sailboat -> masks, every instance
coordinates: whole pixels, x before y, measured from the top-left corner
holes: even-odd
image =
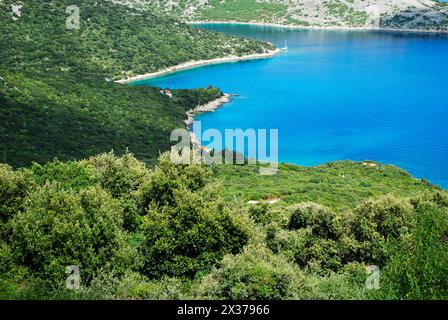
[[[285,47],[281,49],[284,50],[286,50],[284,51],[288,50],[288,44],[286,39],[285,42]]]

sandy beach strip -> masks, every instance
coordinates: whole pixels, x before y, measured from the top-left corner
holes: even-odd
[[[192,61],[181,64],[174,66],[155,72],[137,76],[115,81],[118,83],[127,83],[159,77],[168,74],[180,71],[194,68],[208,65],[224,63],[236,62],[248,60],[253,60],[267,58],[272,57],[276,55],[281,52],[281,49],[276,49],[264,53],[247,55],[243,56],[231,56],[206,60]]]

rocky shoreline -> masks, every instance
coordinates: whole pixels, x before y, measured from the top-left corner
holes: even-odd
[[[187,118],[184,122],[189,130],[191,142],[192,142],[193,146],[200,146],[199,140],[194,133],[190,130],[193,124],[195,116],[202,113],[213,112],[220,107],[225,104],[231,102],[231,97],[236,95],[228,94],[224,94],[223,96],[204,105],[199,106],[186,112]]]
[[[212,24],[229,24],[250,25],[268,27],[272,27],[289,29],[302,30],[317,30],[340,31],[377,31],[392,32],[415,33],[434,33],[447,34],[448,30],[421,29],[394,28],[386,28],[364,27],[335,26],[312,26],[290,25],[275,23],[251,22],[244,22],[233,20],[228,20],[224,21],[214,20],[206,21],[208,20],[202,20],[200,21],[187,21],[186,23],[191,25]]]
[[[230,102],[232,95],[230,94],[224,94],[223,96],[204,105],[199,106],[186,112],[187,117],[188,118],[184,121],[188,128],[189,128],[193,125],[194,117],[198,114],[202,113],[213,112],[224,104]]]

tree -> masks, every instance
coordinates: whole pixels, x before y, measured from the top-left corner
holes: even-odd
[[[248,242],[248,233],[243,223],[234,210],[228,207],[218,194],[215,188],[206,182],[210,172],[201,165],[175,165],[170,162],[167,153],[160,158],[160,163],[155,169],[147,185],[142,188],[142,199],[147,213],[143,220],[141,231],[143,239],[141,245],[141,251],[144,261],[143,272],[149,276],[159,278],[165,275],[185,277],[194,277],[197,272],[209,270],[226,253],[237,253]]]
[[[425,201],[417,204],[415,212],[412,215],[415,220],[415,226],[411,229],[409,234],[404,237],[399,241],[394,241],[389,244],[388,248],[391,253],[390,261],[387,265],[383,273],[382,280],[386,285],[395,294],[394,298],[405,299],[446,299],[448,295],[448,213],[447,209],[432,202]]]
[[[30,195],[23,211],[18,213],[11,222],[12,228],[11,243],[19,262],[30,269],[35,275],[57,287],[65,284],[66,266],[75,265],[80,268],[81,276],[86,283],[93,278],[94,274],[103,270],[121,272],[132,266],[135,252],[127,243],[126,236],[121,229],[123,221],[122,210],[118,201],[114,200],[101,187],[91,187],[78,192],[73,190],[63,190],[57,182],[39,187]]]

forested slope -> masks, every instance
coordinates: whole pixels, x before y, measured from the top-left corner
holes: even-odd
[[[20,18],[12,15],[12,6],[15,1],[0,1],[0,161],[17,166],[27,165],[32,161],[45,162],[57,157],[62,160],[81,158],[114,149],[118,153],[123,153],[127,147],[143,160],[150,161],[158,157],[159,151],[168,149],[170,132],[175,128],[182,126],[186,110],[195,105],[195,101],[186,101],[161,95],[157,89],[132,87],[115,84],[112,80],[155,71],[187,61],[256,53],[272,48],[269,44],[198,30],[170,19],[139,11],[105,1],[69,1],[59,0],[26,2],[22,6]],[[80,28],[72,30],[66,28],[67,7],[76,4],[80,10]],[[210,91],[210,99],[215,98],[216,92]]]
[[[232,166],[174,165],[164,153],[154,167],[146,165],[162,150],[167,149],[170,130],[182,125],[186,109],[220,96],[220,89],[213,88],[174,92],[173,98],[160,94],[158,88],[122,86],[109,80],[152,71],[189,60],[265,51],[270,45],[192,29],[173,20],[102,1],[54,1],[24,3],[21,17],[14,20],[11,14],[11,1],[0,1],[0,161],[27,168],[15,168],[0,163],[0,299],[398,299],[448,299],[448,193],[424,181],[415,179],[399,168],[372,163],[338,162],[310,168],[281,164],[276,176],[260,176],[256,165]],[[65,8],[75,2],[79,4],[82,16],[80,30],[67,30]],[[374,290],[366,285],[366,267],[379,267],[381,275]],[[67,286],[74,275],[70,265],[79,268],[78,286]],[[94,155],[113,148],[120,156],[109,153]],[[75,161],[52,160],[56,155],[60,160],[83,159]],[[127,146],[135,155],[125,153]],[[34,160],[41,164],[27,165]]]

